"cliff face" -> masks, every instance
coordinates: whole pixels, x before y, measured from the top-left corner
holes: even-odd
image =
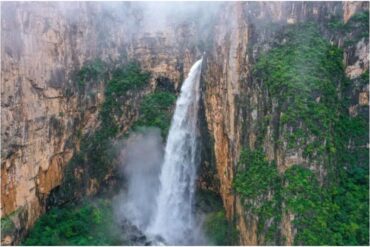
[[[97,23],[92,24],[93,9],[89,8],[84,4],[78,6],[81,10],[78,21],[70,19],[76,14],[76,9],[71,6],[64,6],[69,18],[56,4],[6,3],[2,6],[2,151],[2,180],[1,184],[2,202],[1,211],[3,216],[15,212],[15,217],[21,216],[16,227],[20,229],[28,229],[44,210],[44,202],[51,190],[60,184],[65,166],[73,154],[73,145],[67,144],[75,130],[80,129],[86,132],[96,127],[97,123],[96,119],[97,107],[103,100],[102,85],[95,88],[96,96],[69,94],[67,88],[72,89],[72,73],[86,61],[95,57],[104,56],[108,59],[117,60],[120,56],[123,43],[122,29],[115,29],[116,37],[109,47],[99,49],[98,40]]]
[[[285,134],[288,130],[276,125],[276,120],[270,121],[266,127],[266,132],[259,138],[260,130],[264,123],[264,118],[270,114],[274,115],[277,110],[278,102],[272,102],[272,108],[269,104],[271,99],[259,82],[255,81],[251,72],[260,54],[269,50],[273,47],[274,37],[281,28],[301,22],[315,22],[319,25],[326,25],[334,16],[345,23],[357,12],[369,8],[366,3],[308,3],[304,2],[296,3],[248,3],[228,4],[213,28],[213,41],[208,51],[207,63],[205,99],[208,127],[214,140],[214,148],[218,175],[221,182],[220,190],[229,219],[235,219],[240,235],[240,243],[244,245],[267,244],[264,235],[257,232],[258,216],[252,213],[253,209],[244,207],[243,200],[232,190],[232,184],[237,168],[238,157],[242,146],[253,149],[262,147],[268,159],[276,162],[278,171],[281,175],[294,164],[299,164],[312,170],[316,173],[321,183],[325,183],[328,171],[325,167],[328,162],[327,157],[323,157],[309,160],[303,156],[303,150],[298,147],[288,147]],[[360,39],[353,45],[344,47],[345,69],[347,76],[352,79],[357,78],[367,70],[369,62],[368,53],[369,46],[366,39]],[[297,230],[293,227],[294,213],[283,213],[280,225],[281,244],[292,245]],[[368,108],[368,98],[367,85],[352,95],[354,105],[348,110],[360,108],[366,112]],[[345,35],[334,34],[329,31],[324,31],[324,35],[336,45],[342,48],[345,38],[355,34],[349,32]],[[282,145],[275,145],[277,139]],[[256,206],[260,203],[255,201]]]
[[[358,11],[368,8],[367,3],[352,2],[348,3],[265,2],[225,3],[215,8],[214,16],[208,19],[195,17],[177,22],[168,22],[155,28],[151,25],[154,20],[139,4],[121,3],[109,4],[85,3],[2,3],[2,38],[1,42],[2,64],[2,140],[1,189],[2,197],[1,216],[11,215],[18,231],[12,235],[18,240],[45,210],[45,204],[50,192],[62,182],[64,169],[80,144],[73,135],[80,131],[84,134],[92,131],[99,126],[98,115],[99,107],[104,100],[104,82],[97,83],[87,92],[76,92],[75,72],[87,62],[98,58],[111,65],[132,59],[138,60],[143,68],[151,72],[151,86],[144,94],[155,88],[159,78],[168,79],[177,89],[192,65],[202,52],[206,52],[202,78],[204,82],[204,108],[208,131],[212,142],[216,169],[220,183],[219,187],[228,219],[236,222],[240,235],[240,243],[244,245],[265,244],[264,238],[257,234],[257,217],[245,207],[242,199],[234,193],[232,185],[238,164],[238,159],[242,146],[253,149],[260,144],[258,139],[259,127],[265,115],[276,111],[274,102],[270,107],[268,95],[252,77],[252,69],[259,55],[273,47],[273,38],[279,28],[303,21],[327,22],[333,16],[339,17],[346,23]],[[275,160],[280,174],[297,162],[316,171],[320,180],[324,182],[326,175],[322,159],[313,164],[304,158],[299,148],[288,149],[285,145],[276,145],[275,140],[276,127],[271,120],[262,139],[262,146],[269,160]],[[346,72],[349,77],[355,79],[367,70],[369,46],[364,38],[344,50]],[[286,239],[280,244],[292,244],[294,239],[293,214],[283,214],[281,222],[281,235]],[[361,113],[368,105],[368,89],[364,87],[355,92],[353,104],[349,110],[354,115]],[[121,121],[128,129],[138,114],[137,96],[132,96],[133,106]],[[343,46],[343,37],[326,31],[326,37],[339,46]],[[11,243],[15,240],[9,236],[3,243]]]
[[[1,22],[2,34],[1,46],[2,60],[2,130],[1,199],[1,217],[10,215],[17,231],[12,233],[18,240],[45,210],[46,200],[51,190],[61,184],[64,170],[79,143],[75,136],[79,131],[83,134],[93,131],[99,124],[97,116],[99,108],[104,99],[104,86],[102,81],[96,84],[86,92],[79,92],[76,87],[75,73],[87,62],[98,58],[110,64],[121,63],[133,58],[140,61],[143,68],[152,72],[152,84],[154,88],[157,76],[166,77],[178,85],[180,80],[190,67],[193,60],[190,56],[186,46],[180,46],[178,42],[186,37],[177,34],[182,30],[169,30],[169,34],[147,32],[140,21],[140,11],[126,2],[111,5],[83,3],[2,3],[2,18]],[[138,113],[138,101],[122,121],[128,128]],[[12,243],[14,239],[3,234],[5,244]],[[139,29],[143,32],[132,32]],[[126,17],[132,21],[126,22]]]
[[[334,16],[343,18],[343,22],[347,22],[356,11],[365,10],[369,7],[363,3],[250,3],[235,4],[228,6],[225,16],[221,15],[219,19],[219,23],[215,25],[213,41],[207,58],[206,91],[206,108],[208,125],[215,143],[214,147],[218,174],[221,182],[220,192],[223,198],[228,217],[236,219],[242,245],[266,244],[264,237],[257,233],[258,216],[251,212],[252,208],[244,208],[241,198],[233,193],[232,183],[236,170],[239,153],[242,145],[253,149],[261,146],[257,141],[257,137],[265,116],[276,111],[276,103],[272,103],[273,109],[269,105],[269,96],[252,77],[251,70],[261,52],[265,52],[271,48],[274,35],[279,28],[304,21],[314,21],[320,23],[326,23]],[[275,138],[280,139],[281,143],[286,142],[283,132],[275,136],[277,129],[276,122],[272,121],[268,124],[266,133],[262,136],[262,147],[269,160],[274,160],[280,173],[295,164],[306,166],[315,171],[322,182],[326,177],[325,160],[306,160],[303,156],[303,150],[296,148],[289,148],[285,145],[276,145]],[[349,78],[355,78],[364,73],[368,67],[368,51],[369,47],[366,41],[361,39],[354,45],[344,49],[346,73]],[[296,229],[291,225],[295,215],[289,213],[283,213],[280,227],[281,235],[284,240],[281,244],[292,245]],[[358,93],[354,95],[355,101],[351,108],[356,108],[360,105],[365,106],[365,112],[368,105],[367,87],[363,87]],[[343,36],[327,33],[328,39],[343,47]]]

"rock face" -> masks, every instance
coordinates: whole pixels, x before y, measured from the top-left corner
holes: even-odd
[[[83,3],[2,3],[1,39],[2,69],[2,123],[1,204],[1,217],[11,215],[11,220],[19,222],[13,237],[7,237],[8,244],[18,240],[45,210],[45,202],[51,190],[60,184],[63,177],[63,171],[73,154],[73,150],[78,144],[73,136],[78,132],[87,133],[95,129],[98,125],[97,115],[99,106],[104,99],[104,86],[102,81],[90,89],[88,94],[78,92],[74,75],[78,69],[88,61],[98,58],[108,63],[118,63],[131,58],[141,61],[143,68],[153,72],[153,85],[158,74],[178,84],[182,76],[190,68],[192,60],[186,46],[180,46],[178,42],[185,36],[178,36],[176,40],[170,39],[183,29],[171,30],[168,37],[162,33],[152,33],[147,31],[140,21],[140,11],[126,2],[111,5]],[[133,118],[137,113],[137,109],[133,109]],[[130,18],[131,22],[124,22],[125,18]],[[141,28],[141,33],[132,33]],[[127,119],[128,126],[133,119]]]
[[[105,56],[110,59],[118,59],[119,49],[124,44],[118,29],[116,41],[103,50],[97,48],[98,35],[88,18],[92,15],[93,10],[84,5],[78,6],[86,13],[77,20],[72,20],[75,9],[68,5],[58,9],[58,4],[6,3],[2,5],[2,95],[2,162],[1,169],[3,178],[1,183],[2,203],[1,212],[2,216],[17,212],[14,217],[18,216],[20,211],[25,212],[26,217],[20,221],[23,226],[18,229],[26,229],[32,225],[37,218],[44,210],[44,201],[50,191],[61,182],[65,166],[73,154],[73,149],[67,143],[75,129],[82,128],[85,132],[96,126],[96,108],[102,101],[102,87],[96,88],[97,93],[95,97],[84,97],[82,106],[78,94],[68,95],[67,89],[72,85],[71,74],[87,60],[99,56]],[[68,17],[63,11],[67,12],[72,15]],[[85,111],[84,117],[80,112]]]
[[[224,12],[231,13],[224,19],[220,18],[220,24],[215,26],[213,45],[207,60],[207,72],[205,81],[209,84],[206,90],[206,107],[208,124],[214,138],[216,162],[221,183],[220,192],[223,198],[228,217],[236,217],[239,230],[241,234],[241,244],[248,245],[264,244],[264,240],[258,237],[256,231],[256,219],[244,209],[239,198],[232,191],[231,186],[237,163],[237,159],[241,145],[247,146],[251,148],[255,146],[258,129],[265,111],[273,111],[273,109],[266,109],[266,95],[258,85],[254,85],[250,75],[250,69],[253,65],[260,52],[269,49],[269,40],[274,32],[273,25],[277,27],[296,23],[300,21],[309,20],[324,22],[332,16],[339,16],[349,12],[347,4],[335,3],[246,3],[232,6]],[[303,158],[301,149],[289,150],[281,146],[274,145],[272,136],[275,126],[269,125],[264,140],[263,148],[269,159],[276,161],[278,169],[281,173],[294,164],[311,164]],[[348,62],[346,71],[349,78],[354,78],[364,73],[368,67],[368,45],[364,40],[360,40],[354,47],[345,49],[345,56],[353,58]],[[289,213],[282,216],[281,233],[285,240],[282,244],[292,245],[294,237],[294,230],[291,223],[295,216]],[[368,102],[366,89],[362,89],[363,91],[358,94],[358,103],[367,106]],[[315,165],[311,165],[313,170],[317,169],[323,172],[319,176],[321,180],[325,179],[325,171],[320,162]],[[366,9],[366,5],[356,3],[357,10]],[[337,37],[332,40],[340,45],[342,37]],[[345,22],[349,17],[343,16]]]
[[[275,111],[272,109],[266,109],[267,96],[261,89],[259,85],[254,84],[251,75],[251,68],[261,52],[270,48],[269,42],[274,31],[280,26],[290,25],[302,21],[310,21],[325,22],[334,16],[342,16],[344,23],[357,11],[366,10],[369,5],[361,3],[309,3],[305,2],[295,3],[268,3],[264,2],[260,3],[249,2],[227,5],[213,28],[213,35],[207,57],[207,68],[204,80],[206,81],[205,99],[208,127],[214,140],[214,148],[217,170],[221,182],[220,190],[229,219],[235,218],[241,235],[240,244],[249,245],[267,244],[257,236],[256,218],[251,214],[246,212],[242,205],[239,197],[232,192],[232,183],[237,164],[237,159],[242,145],[252,148],[256,146],[256,136],[265,112]],[[311,164],[303,158],[301,149],[287,149],[284,145],[276,146],[272,137],[275,126],[268,125],[266,134],[263,139],[263,147],[269,159],[276,161],[279,172],[281,173],[294,164],[307,164],[311,169],[320,171],[319,178],[324,181],[326,174],[321,163]],[[369,62],[368,41],[362,39],[353,46],[344,50],[347,61],[346,73],[349,78],[355,78],[367,71]],[[281,234],[285,240],[282,244],[292,245],[295,232],[292,226],[294,215],[288,213],[282,215]],[[368,106],[368,92],[364,87],[358,95],[357,104]],[[343,37],[333,37],[328,34],[335,44],[341,45]]]
[[[168,80],[178,89],[182,80],[198,57],[206,51],[202,78],[204,91],[203,100],[206,125],[213,151],[220,191],[228,219],[235,221],[240,233],[240,243],[244,245],[264,244],[263,238],[258,238],[255,216],[247,212],[238,196],[233,192],[232,184],[242,146],[255,147],[257,139],[257,131],[264,113],[274,111],[267,108],[265,92],[252,79],[251,70],[259,54],[271,48],[271,38],[277,28],[307,20],[326,22],[333,16],[340,16],[346,23],[357,11],[368,8],[368,3],[352,2],[339,3],[315,2],[251,2],[225,3],[209,6],[200,4],[201,12],[184,11],[187,16],[191,13],[191,18],[182,19],[180,13],[172,13],[174,9],[166,9],[166,13],[180,19],[176,22],[155,17],[140,4],[122,3],[2,3],[1,37],[2,71],[2,105],[1,217],[10,215],[18,230],[2,240],[5,244],[16,243],[27,231],[45,210],[45,202],[51,190],[61,183],[64,170],[78,144],[73,135],[80,131],[86,134],[99,126],[97,115],[99,108],[104,99],[104,85],[101,81],[90,90],[94,94],[76,91],[75,72],[87,62],[99,58],[112,65],[132,58],[138,60],[143,68],[152,73],[151,81],[153,89],[160,78]],[[293,164],[306,162],[302,155],[302,150],[288,150],[273,143],[274,126],[270,125],[263,139],[263,147],[269,159],[276,161],[279,172],[283,172]],[[346,74],[351,78],[356,78],[369,68],[369,45],[365,38],[345,50]],[[369,107],[368,85],[358,90],[355,96],[356,100],[349,111],[356,115],[361,106]],[[282,218],[281,231],[286,240],[283,244],[293,244],[294,235],[292,225],[293,215],[287,214]],[[128,119],[121,119],[129,128],[139,109],[134,107]],[[343,45],[343,40],[328,33],[329,39],[339,46]],[[154,21],[164,24],[153,26]],[[324,170],[320,179],[326,178]],[[320,164],[313,168],[320,170]]]

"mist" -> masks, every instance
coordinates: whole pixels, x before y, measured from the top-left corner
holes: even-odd
[[[120,156],[120,171],[123,175],[126,186],[116,199],[115,210],[118,220],[128,220],[132,224],[142,231],[144,231],[150,222],[156,207],[155,197],[158,193],[159,183],[159,175],[161,168],[163,157],[163,144],[159,129],[147,129],[139,133],[133,133],[124,141],[119,145],[121,149]]]

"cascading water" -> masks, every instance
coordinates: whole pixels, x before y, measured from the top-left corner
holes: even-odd
[[[157,200],[157,209],[152,223],[147,230],[148,235],[162,237],[167,244],[196,244],[196,237],[193,211],[196,171],[199,161],[197,153],[199,132],[198,125],[198,113],[200,93],[199,87],[202,61],[200,58],[192,67],[181,89],[181,93],[176,103],[176,107],[168,137],[165,149],[165,155],[160,176],[160,188]]]

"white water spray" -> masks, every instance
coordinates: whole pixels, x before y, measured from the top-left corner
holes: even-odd
[[[153,222],[148,229],[148,235],[153,235],[162,237],[167,244],[196,244],[196,224],[194,224],[193,208],[196,176],[196,171],[199,161],[197,153],[199,132],[198,125],[198,113],[200,93],[199,87],[201,70],[202,59],[199,59],[192,67],[181,89],[181,93],[176,103],[176,107],[168,137],[165,151],[165,155],[160,177],[160,188],[157,200],[157,207]]]

